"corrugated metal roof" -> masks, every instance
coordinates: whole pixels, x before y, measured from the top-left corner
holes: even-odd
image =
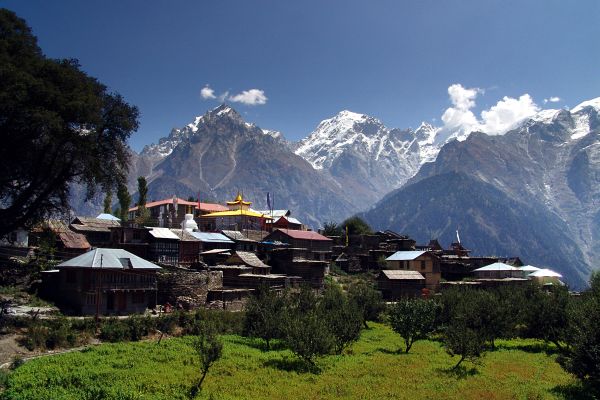
[[[193,236],[192,232],[185,230],[180,229],[170,228],[171,232],[178,236],[180,240],[185,241],[189,241],[196,242],[200,241],[194,236]]]
[[[390,280],[425,280],[422,274],[417,271],[397,270],[384,270],[380,271]]]
[[[163,228],[151,227],[151,229],[149,232],[154,238],[161,239],[169,239],[180,240],[178,236],[172,232],[169,228]]]
[[[193,236],[203,242],[210,243],[229,243],[233,244],[234,242],[230,239],[224,235],[220,233],[204,232],[190,232]]]
[[[513,266],[504,263],[498,262],[473,270],[475,271],[473,272],[484,271],[519,271],[519,269]]]
[[[539,270],[534,272],[530,274],[529,273],[529,277],[555,277],[559,278],[563,276],[562,275],[556,272],[549,269],[541,269]]]
[[[222,230],[221,232],[225,235],[231,239],[238,240],[242,240],[246,239],[242,232],[238,231],[230,230]]]
[[[413,260],[419,257],[425,253],[427,252],[425,251],[398,251],[386,259],[386,261],[408,261]]]
[[[292,213],[291,212],[290,210],[258,210],[260,213],[274,217],[274,219],[276,219],[283,216],[288,216]]]
[[[211,249],[213,250],[208,250],[200,253],[200,255],[219,254],[225,254],[230,255],[231,249]]]
[[[126,269],[128,268],[142,270],[157,270],[162,268],[123,249],[118,249],[98,248],[59,264],[56,268],[69,267],[114,269]]]

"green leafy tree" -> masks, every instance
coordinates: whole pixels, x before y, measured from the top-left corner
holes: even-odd
[[[18,228],[32,226],[51,215],[68,209],[70,183],[78,183],[87,188],[87,198],[91,198],[99,186],[106,192],[126,180],[129,162],[128,138],[138,127],[138,110],[126,103],[120,95],[109,93],[105,86],[82,71],[77,61],[72,59],[58,60],[45,58],[26,22],[7,9],[0,9],[0,130],[2,137],[0,153],[0,237]]]
[[[343,222],[341,226],[342,232],[345,232],[347,228],[347,230],[349,235],[367,234],[371,234],[372,230],[370,226],[361,218],[357,216],[354,216],[347,219]]]
[[[339,236],[343,235],[343,233],[342,228],[335,222],[331,221],[329,222],[325,222],[324,226],[323,227],[323,233],[321,233],[325,236]]]
[[[112,212],[112,191],[110,190],[109,189],[106,193],[106,195],[103,204],[103,212],[107,214],[111,214]]]
[[[405,352],[408,353],[415,341],[425,339],[435,329],[436,304],[433,300],[411,299],[405,299],[399,301],[391,307],[389,312],[391,328],[404,339],[405,345]]]
[[[319,302],[318,314],[326,323],[333,340],[333,349],[336,354],[341,354],[345,348],[359,339],[362,322],[362,314],[357,305],[349,300],[338,285],[334,284],[329,284],[325,290],[322,297]]]
[[[385,308],[385,304],[383,301],[381,292],[375,289],[372,285],[367,282],[362,281],[353,284],[349,287],[348,292],[349,300],[357,306],[361,313],[364,327],[368,328],[367,321],[371,321],[378,320],[380,314]]]
[[[530,336],[540,338],[547,342],[554,343],[559,349],[562,348],[562,343],[566,338],[569,327],[569,311],[570,295],[567,288],[563,287],[556,287],[550,292],[546,292],[534,287],[528,295],[528,299],[527,306],[524,310],[525,314],[525,322],[527,326],[527,330]]]
[[[276,292],[266,285],[260,285],[253,296],[249,300],[245,308],[244,336],[260,338],[265,341],[267,350],[269,350],[271,340],[278,339],[283,337],[283,318],[285,310],[285,297],[277,294]]]
[[[463,361],[467,360],[475,362],[484,354],[485,348],[485,337],[479,331],[468,326],[468,322],[463,319],[457,319],[450,324],[445,330],[443,338],[445,348],[447,353],[453,357],[459,355],[459,360],[452,369],[458,369]]]
[[[571,304],[569,316],[570,320],[569,328],[564,338],[566,344],[557,360],[564,369],[573,374],[585,383],[596,395],[600,395],[600,273],[593,272],[590,283],[591,288],[578,299]]]
[[[193,342],[193,348],[198,357],[201,376],[191,389],[190,392],[190,397],[194,398],[201,389],[204,380],[212,365],[221,358],[223,345],[221,341],[218,338],[213,327],[205,323],[197,338]]]
[[[118,188],[117,195],[119,202],[120,213],[119,217],[123,222],[128,220],[128,213],[131,202],[131,197],[125,184],[121,184]]]
[[[315,359],[320,356],[330,353],[334,346],[334,339],[326,323],[317,310],[317,298],[309,286],[303,285],[298,293],[289,296],[286,314],[285,325],[285,342],[288,348],[297,356],[312,366],[315,366]]]

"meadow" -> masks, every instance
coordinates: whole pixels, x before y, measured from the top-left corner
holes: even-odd
[[[415,343],[409,354],[399,352],[401,339],[386,325],[370,323],[371,328],[363,331],[359,340],[341,356],[327,356],[318,360],[318,370],[312,370],[296,358],[289,350],[279,349],[264,351],[260,341],[233,335],[222,336],[224,346],[223,357],[211,369],[197,398],[206,399],[466,399],[537,399],[586,398],[576,381],[556,363],[552,348],[539,341],[529,339],[497,340],[498,349],[487,353],[477,365],[465,361],[463,369],[451,370],[457,359],[448,356],[438,341],[422,341]],[[10,374],[8,387],[2,396],[7,399],[186,399],[190,388],[199,375],[197,357],[190,346],[192,336],[163,340],[160,344],[150,341],[97,345],[82,351],[30,360]]]

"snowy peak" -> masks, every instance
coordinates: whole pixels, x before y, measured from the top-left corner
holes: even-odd
[[[587,108],[591,108],[595,110],[596,112],[600,112],[600,97],[598,97],[587,101],[585,101],[574,107],[571,111],[571,113],[578,113],[583,110]]]

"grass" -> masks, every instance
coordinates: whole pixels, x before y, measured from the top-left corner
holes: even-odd
[[[499,349],[487,354],[478,366],[465,362],[465,367],[457,371],[450,371],[456,361],[445,353],[439,342],[431,341],[416,342],[409,354],[398,353],[401,339],[384,325],[371,323],[372,328],[363,331],[360,341],[354,344],[345,355],[324,357],[318,361],[318,372],[312,371],[300,362],[287,350],[262,351],[260,343],[234,335],[224,336],[224,355],[209,372],[198,398],[231,399],[513,399],[538,399],[585,398],[574,378],[563,371],[555,361],[555,355],[542,349],[540,342],[533,340],[498,341]],[[191,337],[163,340],[159,346],[154,342],[108,344],[92,347],[84,351],[37,359],[22,365],[10,375],[5,399],[184,399],[198,375],[198,362],[190,347]]]

